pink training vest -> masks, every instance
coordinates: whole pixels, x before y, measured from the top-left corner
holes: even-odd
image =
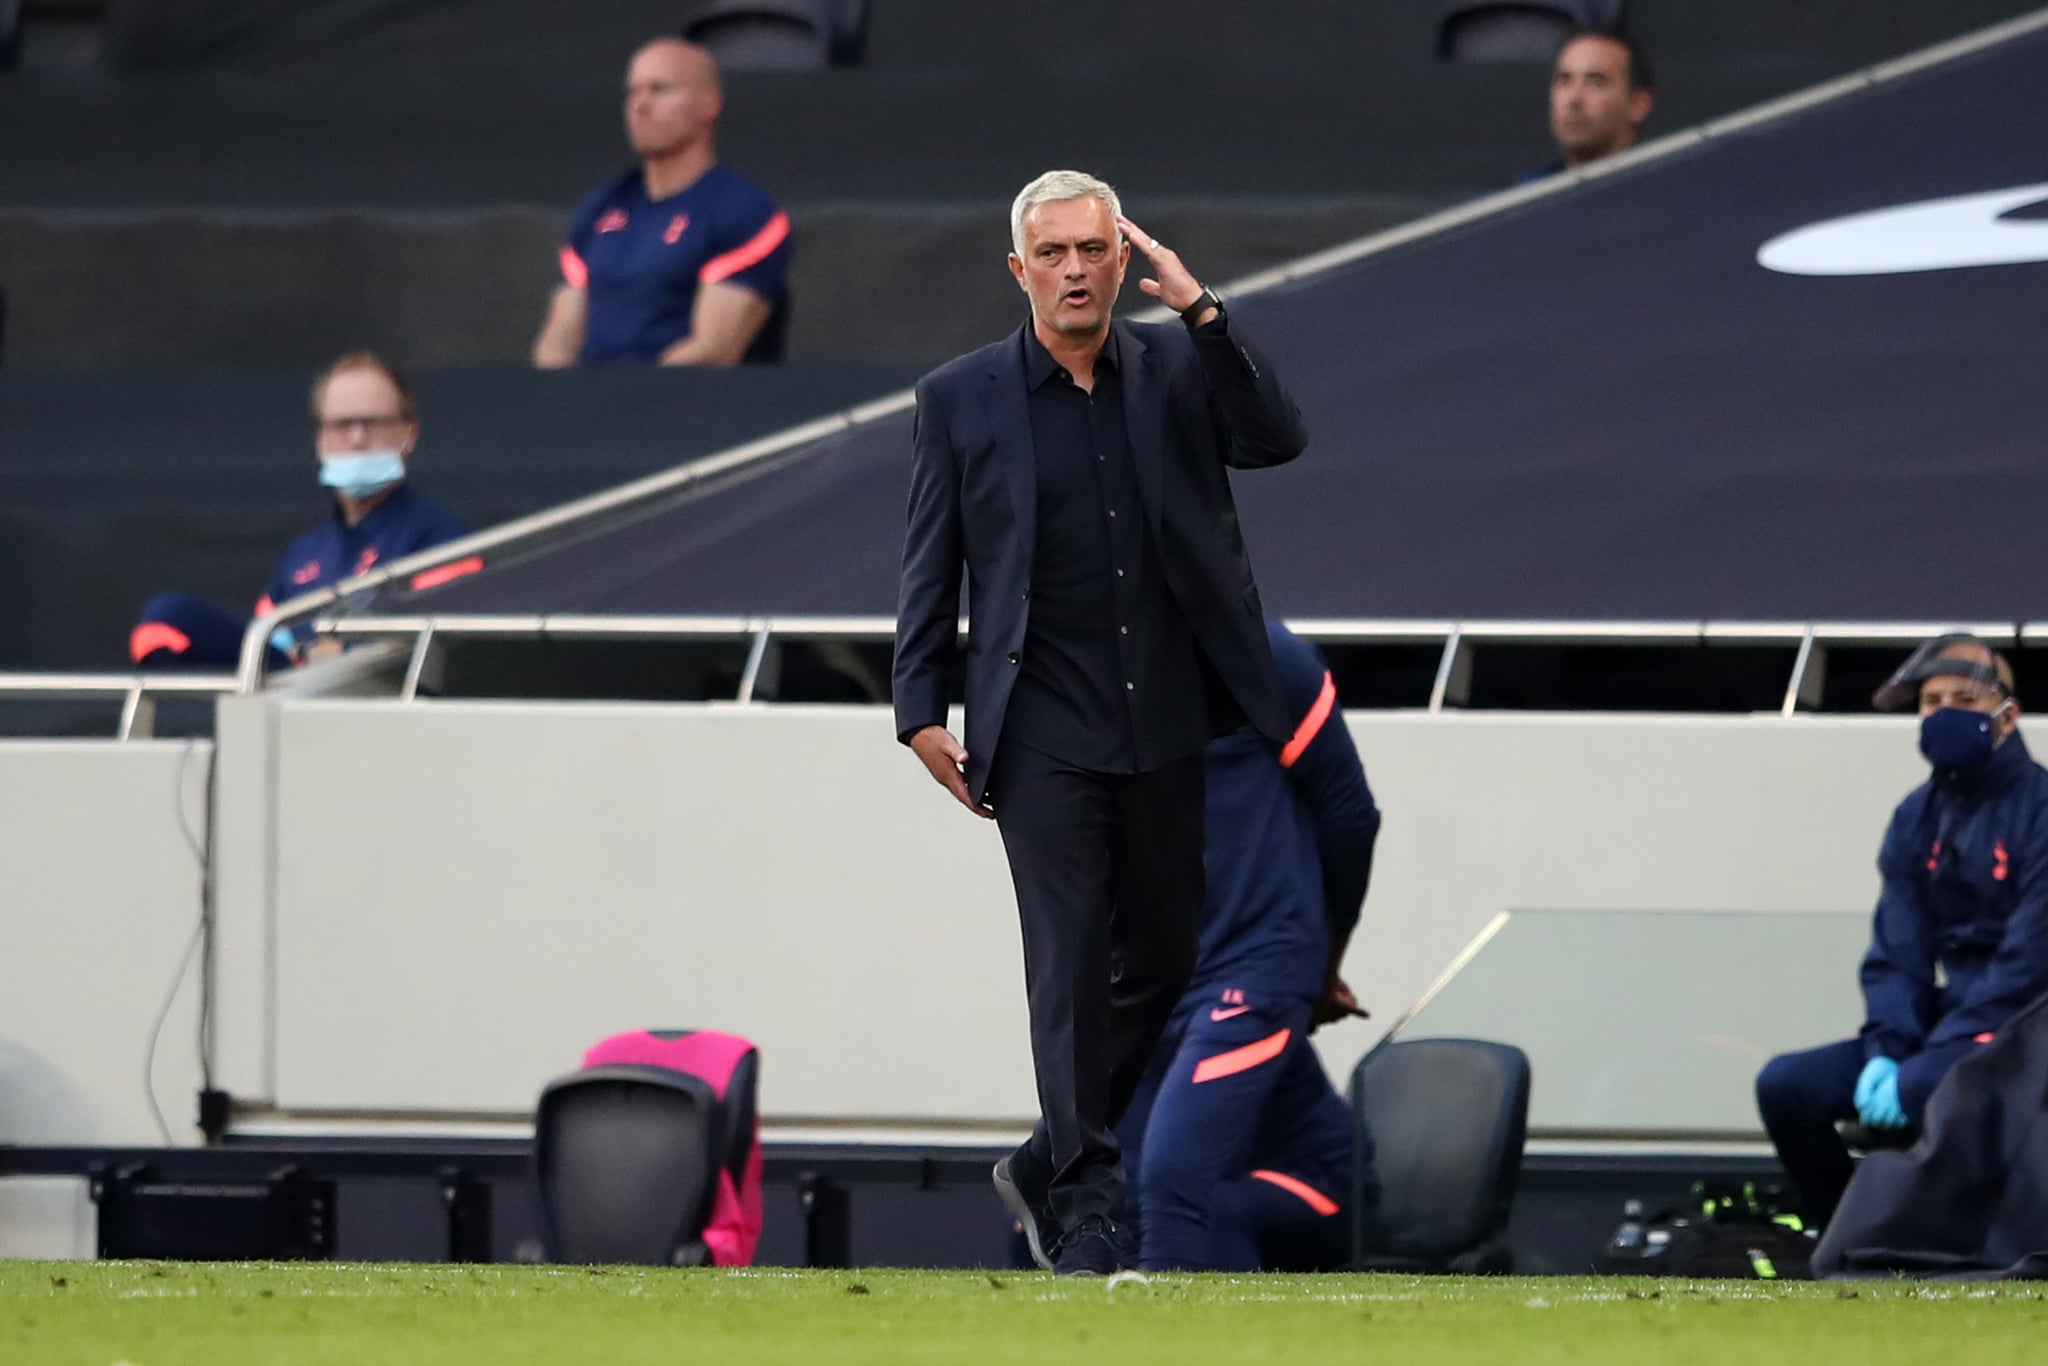
[[[743,1060],[758,1054],[754,1044],[743,1037],[712,1031],[693,1031],[666,1038],[646,1030],[613,1035],[592,1046],[583,1057],[583,1068],[623,1064],[660,1067],[701,1078],[710,1085],[720,1105],[744,1104],[748,1111],[739,1118],[737,1144],[744,1150],[715,1153],[719,1168],[713,1206],[702,1236],[716,1266],[750,1266],[759,1242],[763,1222],[762,1163],[758,1115],[754,1096],[728,1098],[728,1091]]]

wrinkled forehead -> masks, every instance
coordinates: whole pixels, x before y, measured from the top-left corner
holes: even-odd
[[[1021,221],[1026,244],[1069,243],[1090,240],[1115,240],[1117,229],[1107,204],[1095,196],[1085,195],[1067,199],[1046,201],[1030,206]]]

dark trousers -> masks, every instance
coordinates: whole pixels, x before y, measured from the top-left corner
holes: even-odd
[[[1835,1128],[1836,1122],[1856,1119],[1854,1088],[1866,1061],[1861,1040],[1845,1040],[1812,1049],[1779,1055],[1765,1065],[1756,1082],[1757,1104],[1766,1129],[1799,1196],[1803,1214],[1810,1223],[1826,1224],[1855,1170],[1853,1160]],[[1900,1104],[1911,1127],[1918,1128],[1929,1096],[1954,1063],[1976,1046],[1968,1040],[1921,1052],[1902,1062],[1898,1076]]]
[[[1006,743],[992,773],[989,793],[1009,861],[1020,912],[1031,1037],[1041,1117],[1023,1151],[1020,1185],[1043,1191],[1062,1230],[1091,1215],[1123,1218],[1124,1177],[1115,1130],[1142,1076],[1154,1046],[1194,971],[1204,896],[1204,773],[1200,752],[1147,773],[1116,776],[1077,769],[1020,744]]]
[[[1341,1203],[1349,1199],[1354,1125],[1349,1107],[1337,1096],[1308,1037],[1313,1002],[1285,988],[1269,990],[1254,982],[1185,1001],[1166,1030],[1120,1130],[1137,1199],[1142,1270],[1330,1270],[1349,1258],[1352,1222]],[[1367,1200],[1376,1199],[1377,1186],[1368,1170]]]

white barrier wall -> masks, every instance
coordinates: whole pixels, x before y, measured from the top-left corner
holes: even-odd
[[[957,809],[893,740],[886,712],[848,708],[290,701],[280,709],[275,770],[275,1102],[286,1110],[517,1114],[594,1039],[625,1027],[714,1026],[752,1035],[764,1048],[763,1108],[772,1118],[1020,1123],[1034,1113],[1015,918],[996,830]],[[1829,718],[1359,714],[1350,718],[1385,816],[1373,892],[1347,968],[1377,1018],[1317,1036],[1340,1074],[1497,910],[1541,907],[1864,911],[1875,894],[1874,852],[1891,805],[1924,775],[1909,721]],[[1832,991],[1853,982],[1854,961],[1813,966]]]
[[[886,712],[849,708],[387,702],[270,697],[223,704],[217,809],[219,1083],[242,1100],[300,1113],[517,1115],[598,1036],[634,1026],[718,1026],[753,1035],[765,1050],[764,1107],[774,1120],[1019,1124],[1034,1113],[1014,912],[996,830],[954,807],[891,737]],[[1890,806],[1923,775],[1909,722],[1894,719],[1360,714],[1349,717],[1386,816],[1372,894],[1347,970],[1376,1017],[1317,1036],[1340,1074],[1492,915],[1503,908],[1866,910],[1875,892],[1874,850]],[[141,1080],[148,1033],[198,916],[199,869],[186,837],[203,838],[207,744],[10,742],[0,746],[0,863],[7,877],[0,965],[0,1143],[149,1144],[160,1138]],[[152,1077],[173,1138],[188,1143],[197,1086],[195,974],[188,972],[163,1031]],[[1816,986],[1853,1003],[1853,961],[1812,965]],[[1754,1122],[1731,1095],[1729,1126]]]
[[[193,846],[206,837],[205,781],[214,746],[209,742],[8,741],[0,744],[0,1144],[157,1144],[164,1140],[143,1079],[151,1026],[178,982],[149,1073],[157,1103],[174,1141],[193,1142],[199,1076],[196,960],[179,967],[200,915],[200,857]]]

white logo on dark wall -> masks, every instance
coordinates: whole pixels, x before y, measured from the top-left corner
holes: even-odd
[[[2048,219],[2005,216],[2048,199],[2048,184],[2038,184],[1892,206],[1811,224],[1773,238],[1758,249],[1757,263],[1778,273],[1808,276],[1840,276],[1893,274],[1973,267],[2048,262]]]

